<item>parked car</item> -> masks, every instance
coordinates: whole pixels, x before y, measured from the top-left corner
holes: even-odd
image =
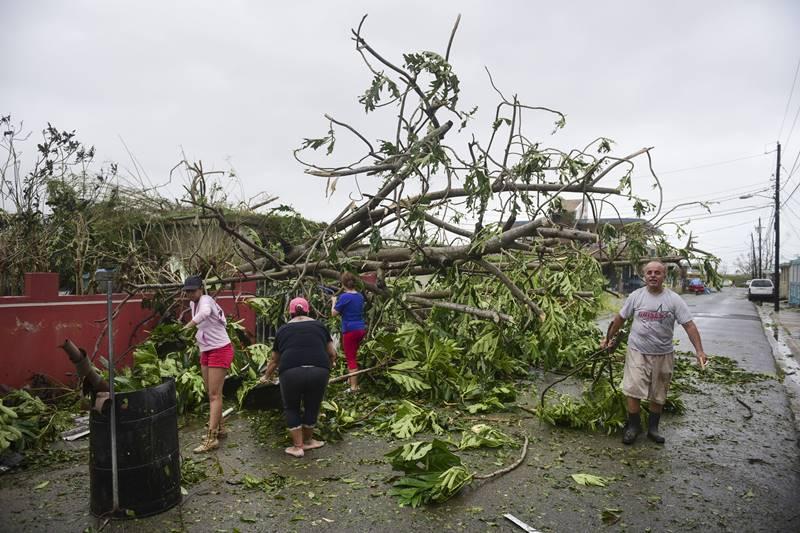
[[[699,278],[693,278],[688,281],[687,287],[687,292],[693,292],[696,294],[702,294],[706,292],[704,282]]]
[[[769,279],[753,279],[750,283],[748,290],[748,300],[752,301],[761,300],[771,300],[774,296],[774,287],[773,282]]]

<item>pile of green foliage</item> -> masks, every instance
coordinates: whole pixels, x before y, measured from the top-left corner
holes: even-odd
[[[147,340],[134,349],[132,365],[123,369],[115,375],[115,392],[129,392],[157,385],[165,379],[175,379],[178,413],[182,414],[191,412],[206,405],[206,393],[199,362],[199,354],[193,330],[184,329],[181,323],[165,322],[154,328]],[[256,381],[258,368],[266,361],[268,350],[266,346],[261,344],[244,345],[240,333],[244,330],[241,321],[229,320],[226,329],[234,347],[234,359],[231,366],[230,375],[241,376],[252,382]]]
[[[405,476],[395,482],[395,488],[392,493],[399,498],[400,504],[415,507],[432,502],[440,503],[450,498],[473,480],[473,476],[463,464],[461,459],[449,450],[446,443],[435,438],[432,442],[414,442],[401,446],[387,454],[388,459],[394,469],[403,471]]]
[[[55,439],[59,434],[70,426],[72,417],[70,412],[52,405],[45,404],[41,399],[23,390],[15,390],[0,399],[0,453],[10,448],[17,451],[21,451],[29,448],[37,448]]]
[[[409,505],[415,507],[429,503],[440,503],[449,499],[473,481],[476,477],[463,462],[449,447],[454,446],[456,450],[487,448],[514,447],[518,445],[516,440],[502,432],[485,424],[477,424],[468,429],[464,429],[459,443],[449,442],[437,439],[407,443],[385,454],[394,469],[402,471],[404,475],[395,481],[392,494],[398,498],[401,506]]]

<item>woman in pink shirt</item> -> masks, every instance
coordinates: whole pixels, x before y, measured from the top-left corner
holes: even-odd
[[[222,391],[225,377],[234,357],[234,351],[226,330],[226,318],[223,311],[211,296],[203,294],[203,280],[197,276],[189,276],[184,283],[183,290],[190,303],[192,318],[186,325],[186,329],[197,327],[196,339],[200,353],[201,370],[210,405],[209,426],[208,434],[202,443],[194,449],[194,453],[204,453],[220,447],[218,439],[226,436],[222,423]]]

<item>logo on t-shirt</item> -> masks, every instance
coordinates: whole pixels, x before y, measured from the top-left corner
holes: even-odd
[[[670,311],[663,310],[663,304],[660,304],[657,310],[643,310],[639,311],[637,315],[639,319],[645,322],[656,322],[663,323],[664,320],[669,320],[673,319],[674,314]]]

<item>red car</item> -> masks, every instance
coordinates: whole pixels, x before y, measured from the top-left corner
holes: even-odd
[[[693,292],[696,294],[702,294],[705,292],[705,288],[704,284],[702,280],[698,278],[691,278],[687,286],[687,292]]]

